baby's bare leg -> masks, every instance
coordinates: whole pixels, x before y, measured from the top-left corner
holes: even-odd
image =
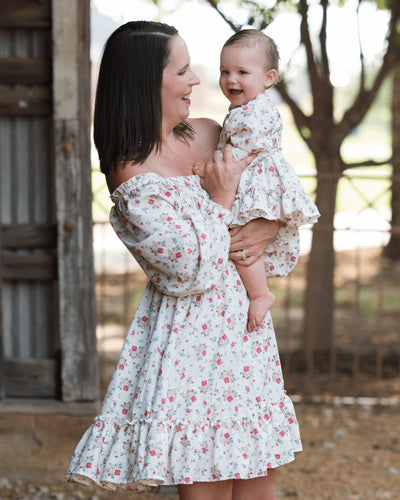
[[[272,306],[275,300],[275,296],[269,289],[267,285],[264,262],[261,257],[249,266],[237,266],[238,271],[242,279],[250,299],[247,330],[250,332],[260,325],[264,318],[267,312]]]

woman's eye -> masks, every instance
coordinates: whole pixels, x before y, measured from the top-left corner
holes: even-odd
[[[179,76],[183,76],[186,72],[186,70],[184,70],[178,73]]]

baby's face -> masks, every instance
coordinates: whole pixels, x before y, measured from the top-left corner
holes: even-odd
[[[265,53],[261,47],[257,45],[249,47],[238,43],[225,47],[221,52],[220,75],[219,83],[222,91],[229,100],[233,106],[237,107],[247,103],[252,100],[259,94],[263,93],[265,89],[274,84],[270,80],[268,75],[270,71],[276,71],[267,69],[267,63]]]

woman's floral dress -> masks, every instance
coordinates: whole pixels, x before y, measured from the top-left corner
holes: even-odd
[[[231,109],[224,122],[218,147],[223,151],[228,140],[233,146],[233,156],[237,161],[252,153],[258,153],[256,158],[242,173],[236,199],[232,209],[234,217],[233,225],[243,225],[255,218],[261,217],[271,220],[280,220],[282,224],[278,236],[267,249],[264,258],[268,277],[285,276],[294,268],[298,260],[300,248],[298,226],[315,223],[320,215],[318,209],[306,194],[294,170],[284,157],[281,150],[282,130],[281,116],[269,95],[270,91],[266,91],[244,105]]]
[[[302,449],[296,417],[291,401],[285,393],[280,362],[271,318],[268,312],[263,325],[251,334],[246,333],[248,298],[235,266],[228,256],[230,240],[228,227],[232,219],[231,212],[214,203],[202,188],[197,176],[165,178],[150,173],[134,177],[117,188],[111,196],[114,203],[110,218],[115,231],[145,271],[150,281],[143,295],[130,328],[100,413],[77,446],[67,473],[73,480],[87,482],[91,480],[104,487],[123,486],[127,488],[145,487],[240,478],[244,479],[267,475],[267,470],[291,462],[295,452]]]

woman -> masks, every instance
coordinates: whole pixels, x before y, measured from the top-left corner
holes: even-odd
[[[100,70],[95,109],[95,142],[114,205],[110,218],[115,231],[138,261],[150,279],[134,318],[100,413],[79,443],[68,470],[71,479],[83,481],[91,480],[106,487],[124,486],[134,488],[140,485],[153,488],[160,484],[177,484],[181,500],[214,500],[251,499],[270,500],[274,498],[274,468],[290,461],[301,446],[297,423],[291,402],[284,392],[278,353],[270,315],[252,335],[246,335],[248,299],[232,259],[240,260],[244,249],[249,262],[264,251],[276,229],[275,223],[256,220],[230,236],[228,229],[232,206],[241,173],[253,156],[234,164],[229,146],[224,159],[215,151],[220,129],[214,122],[205,119],[189,120],[191,88],[200,81],[192,70],[186,45],[174,28],[164,24],[141,21],[124,24],[107,41]],[[205,163],[201,179],[191,171],[197,162]]]

